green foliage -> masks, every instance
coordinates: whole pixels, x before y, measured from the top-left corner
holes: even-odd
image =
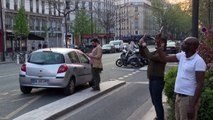
[[[205,75],[205,82],[204,89],[202,93],[201,100],[201,105],[198,114],[198,120],[213,120],[213,100],[213,70],[208,70]],[[167,101],[169,106],[167,119],[170,120],[175,120],[175,101],[174,86],[177,73],[177,67],[172,67],[174,68],[169,69],[165,76],[165,94],[167,97],[168,101]]]
[[[175,81],[177,74],[177,67],[172,67],[172,69],[171,67],[167,73],[166,72],[165,79],[165,94],[167,97],[169,101],[173,101],[174,99],[174,87]]]
[[[26,12],[23,6],[20,7],[22,8],[20,8],[16,17],[15,24],[13,27],[14,34],[17,36],[23,37],[27,37],[29,34],[30,33],[29,28],[27,16]]]
[[[174,67],[170,68],[168,72],[165,75],[165,91],[164,89],[165,94],[167,97],[167,103],[168,101],[169,109],[167,110],[168,112],[168,120],[175,120],[175,109],[174,111],[175,99],[174,88],[176,76],[177,76],[177,72],[178,68],[177,67]]]
[[[157,19],[158,23],[160,26],[164,26],[164,30],[163,33],[166,34],[174,39],[183,37],[184,35],[187,36],[191,33],[191,16],[186,12],[181,9],[180,4],[170,4],[168,3],[164,0],[152,0],[152,10],[154,15]]]
[[[208,70],[210,71],[206,72],[205,77],[205,84],[204,89],[202,94],[201,103],[201,104],[198,115],[199,120],[213,120],[213,103],[212,105],[213,101],[213,70]]]
[[[81,10],[76,12],[76,17],[74,23],[73,29],[75,36],[80,35],[87,34],[91,34],[91,29],[94,25],[94,24],[93,22],[91,26],[91,21],[90,17],[86,12],[85,10]]]

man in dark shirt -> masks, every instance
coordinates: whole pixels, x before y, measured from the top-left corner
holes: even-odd
[[[154,106],[156,113],[156,120],[164,120],[164,109],[162,103],[162,94],[165,82],[164,81],[164,74],[166,63],[160,57],[157,51],[151,52],[149,52],[148,47],[147,49],[146,44],[144,40],[144,37],[142,37],[139,42],[139,45],[140,53],[149,60],[148,68],[147,72],[147,76],[149,80],[149,88],[152,102]],[[164,38],[162,38],[161,41],[162,42],[166,44],[167,40]],[[166,49],[166,45],[165,47],[164,51]]]

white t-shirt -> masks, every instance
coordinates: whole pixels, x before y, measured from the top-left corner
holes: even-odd
[[[185,52],[181,52],[181,53],[176,54],[177,59],[179,60],[178,71],[176,79],[175,88],[175,93],[179,93],[191,96],[194,96],[195,90],[197,85],[195,73],[197,71],[205,71],[206,69],[206,64],[202,58],[196,53],[192,56],[190,58],[186,58]]]

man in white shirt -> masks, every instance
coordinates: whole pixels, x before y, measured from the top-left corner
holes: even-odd
[[[158,50],[159,54],[164,61],[169,62],[179,62],[178,67],[178,71],[175,84],[175,88],[174,92],[176,93],[175,110],[175,114],[176,120],[196,120],[197,118],[197,114],[200,104],[201,93],[204,85],[204,79],[206,68],[206,64],[202,58],[197,54],[197,49],[199,46],[199,42],[197,38],[193,37],[187,37],[183,42],[181,47],[183,52],[179,53],[175,54],[177,55],[166,56],[162,50],[164,48],[164,44],[159,41],[158,44]]]

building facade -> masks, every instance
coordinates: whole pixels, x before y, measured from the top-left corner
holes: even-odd
[[[116,18],[117,19],[116,22],[115,34],[117,39],[130,40],[138,40],[138,35],[139,37],[142,35],[146,34],[151,36],[156,34],[156,33],[159,28],[159,27],[156,23],[154,16],[152,14],[151,4],[150,0],[120,0],[115,4],[117,5]]]
[[[19,50],[24,51],[31,51],[34,46],[36,50],[37,49],[39,44],[43,45],[45,44],[50,47],[59,47],[63,46],[64,43],[62,34],[63,30],[63,18],[64,18],[56,9],[52,9],[52,5],[46,0],[2,0],[3,14],[3,20],[5,39],[5,50],[6,54],[15,51]],[[29,36],[25,39],[21,40],[16,36],[14,34],[13,29],[18,11],[19,10],[21,5],[23,5],[27,14],[29,28],[30,32]],[[63,2],[64,1],[60,0],[57,2],[58,6],[63,5]],[[60,7],[63,8],[63,6]]]

